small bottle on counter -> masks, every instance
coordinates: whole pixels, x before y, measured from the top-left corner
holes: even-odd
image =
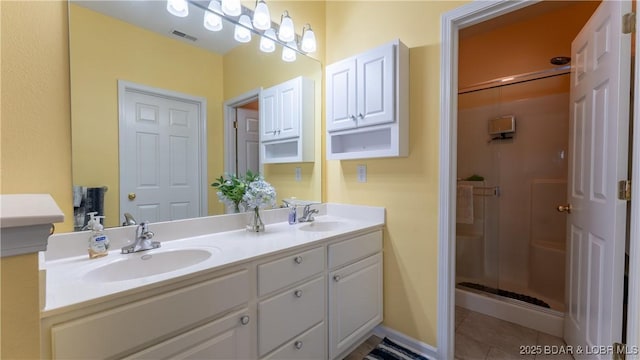
[[[293,204],[291,205],[290,206],[290,210],[288,216],[288,223],[292,225],[292,224],[296,224],[297,220],[297,207]]]
[[[103,232],[103,226],[99,221],[105,217],[103,216],[96,216],[97,212],[89,213],[90,219],[87,225],[89,230],[91,230],[91,234],[88,241],[89,242],[88,251],[90,259],[101,257],[108,255],[108,251],[110,243],[108,238]]]

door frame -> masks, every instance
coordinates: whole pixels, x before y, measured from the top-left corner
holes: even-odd
[[[198,126],[199,136],[199,154],[198,169],[199,175],[197,180],[198,184],[197,188],[200,189],[200,199],[199,216],[206,216],[208,212],[207,146],[207,99],[203,97],[199,97],[166,89],[158,88],[119,79],[118,84],[119,138],[119,149],[123,147],[123,134],[125,127],[121,125],[125,120],[126,115],[125,102],[125,95],[128,90],[139,92],[150,96],[168,98],[166,99],[192,103],[198,106],[199,112]],[[119,166],[122,163],[126,154],[119,150]],[[118,211],[120,212],[122,207],[119,202]],[[121,197],[119,193],[118,198],[120,203]],[[119,191],[122,191],[121,183]]]
[[[224,119],[224,173],[232,174],[234,165],[237,154],[236,151],[237,144],[233,125],[237,118],[235,109],[242,106],[257,100],[259,100],[262,87],[252,90],[228,100],[223,103]],[[263,165],[259,158],[259,170],[262,175],[263,172]],[[259,110],[257,114],[261,114]]]
[[[438,240],[438,299],[437,346],[439,358],[444,359],[453,358],[455,333],[455,241],[449,241],[456,238],[455,214],[457,166],[457,125],[458,61],[459,30],[494,18],[539,2],[539,0],[528,1],[498,0],[496,1],[476,1],[443,14],[441,18],[440,107],[439,169]],[[627,346],[640,346],[640,192],[637,188],[632,194],[630,217],[631,221],[630,236],[629,299],[628,303]],[[633,91],[635,131],[631,140],[633,144],[631,177],[637,184],[640,180],[640,90],[640,67],[639,50],[636,46],[634,91]],[[640,32],[635,31],[636,44],[640,44]]]

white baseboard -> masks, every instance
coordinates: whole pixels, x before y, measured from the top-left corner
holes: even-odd
[[[391,340],[429,359],[438,359],[438,354],[437,349],[432,346],[410,337],[400,332],[379,324],[373,331],[373,334],[381,338],[387,337]]]

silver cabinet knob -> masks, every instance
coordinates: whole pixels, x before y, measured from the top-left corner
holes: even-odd
[[[301,264],[303,259],[302,258],[301,256],[297,256],[294,258],[294,262],[297,264]]]
[[[335,282],[339,282],[341,280],[341,276],[337,274],[333,276],[333,279]]]
[[[358,118],[363,119],[364,119],[364,115],[361,113],[359,113],[358,116]]]
[[[240,321],[242,325],[247,325],[250,321],[250,317],[247,315],[245,315],[240,318]]]
[[[356,119],[357,119],[355,115],[351,115],[350,118],[352,121],[356,121]]]
[[[294,293],[295,296],[299,298],[301,298],[303,294],[302,290],[296,290]]]
[[[299,350],[303,347],[303,342],[301,341],[296,341],[294,344],[295,348]]]

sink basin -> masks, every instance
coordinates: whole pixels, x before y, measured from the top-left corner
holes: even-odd
[[[214,253],[220,250],[212,247],[213,248],[183,249],[154,250],[127,255],[123,258],[101,266],[90,271],[83,276],[86,281],[109,282],[129,280],[161,274],[177,270],[200,263],[210,258]]]
[[[299,227],[299,230],[305,231],[320,232],[324,232],[337,230],[344,226],[344,223],[339,221],[316,221],[305,224]]]

